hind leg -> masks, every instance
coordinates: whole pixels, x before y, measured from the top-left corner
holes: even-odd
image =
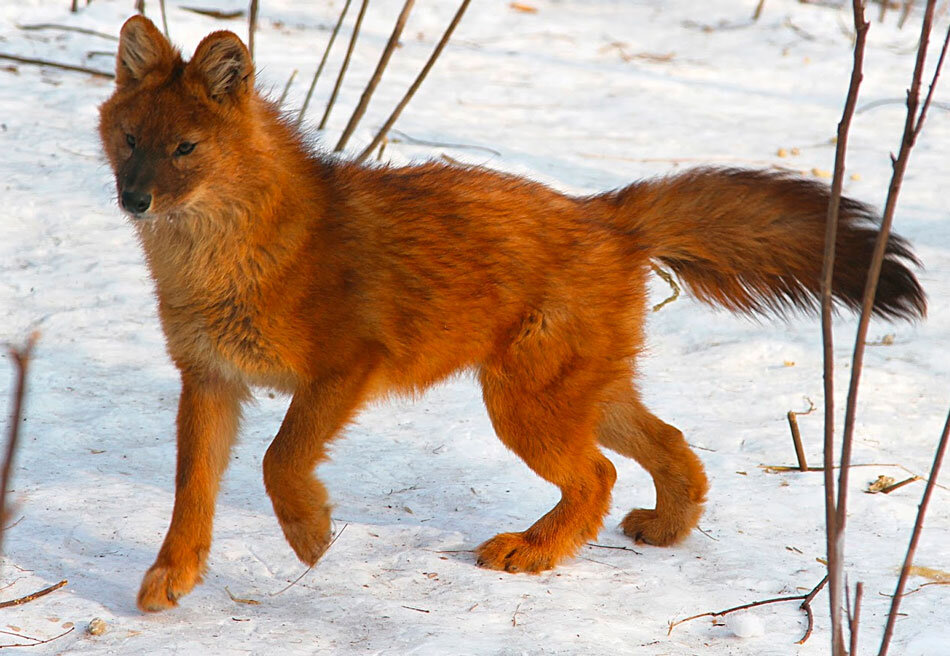
[[[561,560],[574,554],[583,543],[595,537],[609,508],[610,492],[616,477],[612,463],[602,455],[597,447],[594,433],[597,415],[597,376],[582,370],[577,362],[564,362],[552,380],[540,384],[531,367],[507,366],[499,370],[483,370],[480,375],[486,404],[496,431],[504,443],[522,458],[534,472],[560,488],[561,498],[557,505],[525,531],[517,533],[502,533],[480,545],[476,551],[479,565],[493,569],[515,572],[537,572],[554,567]]]
[[[644,407],[632,385],[625,383],[614,388],[608,397],[597,432],[597,439],[603,445],[621,454],[636,459],[653,477],[656,493],[656,509],[633,509],[622,522],[623,532],[637,541],[660,546],[670,545],[684,539],[697,524],[702,513],[708,485],[701,462],[688,446],[679,430],[657,418]]]

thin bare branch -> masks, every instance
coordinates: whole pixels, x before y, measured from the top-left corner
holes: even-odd
[[[90,29],[75,26],[46,23],[19,25],[17,27],[22,30],[32,31],[41,30],[53,30],[74,32],[98,37],[118,42],[119,38],[114,35]]]
[[[949,413],[935,454],[928,483],[926,487],[920,504],[912,533],[889,612],[878,656],[886,656],[892,636],[905,586],[911,571],[913,560],[934,486],[934,482],[939,474],[950,437],[950,413]]]
[[[904,2],[902,10],[901,15],[898,21],[898,28],[902,29],[906,21],[909,16],[911,9],[914,3],[913,0],[904,0]]]
[[[326,63],[330,51],[342,24],[351,0],[346,0],[337,22],[332,32],[320,62],[312,80],[303,104],[297,118],[297,126],[301,124],[316,85]]]
[[[918,137],[921,130],[929,107],[930,107],[934,91],[947,53],[948,45],[950,42],[950,25],[948,25],[947,33],[945,37],[937,63],[935,67],[933,78],[929,86],[928,92],[922,107],[914,129],[914,140]]]
[[[50,638],[29,643],[21,643],[0,645],[0,649],[11,647],[32,647],[50,643],[67,635],[75,630],[74,626],[57,635]]]
[[[294,69],[291,74],[287,82],[277,103],[278,107],[281,107],[286,99],[290,88],[299,70]]]
[[[753,602],[718,611],[711,611],[702,613],[669,623],[668,636],[672,633],[673,628],[683,623],[703,617],[718,617],[738,611],[775,603],[802,600],[800,607],[806,614],[807,625],[805,634],[798,644],[804,643],[811,634],[813,626],[813,614],[809,604],[828,581],[827,574],[808,594],[772,598]]]
[[[64,579],[57,583],[41,590],[19,598],[2,602],[0,602],[0,608],[4,608],[22,605],[47,595],[67,585],[68,581]]]
[[[10,347],[9,351],[16,366],[16,382],[14,388],[14,396],[6,447],[0,475],[0,555],[2,555],[4,528],[7,516],[7,492],[12,481],[13,465],[19,437],[19,433],[27,387],[27,376],[32,352],[38,338],[38,333],[34,332],[27,339],[26,343],[20,348]]]
[[[836,656],[844,654],[843,633],[841,623],[841,596],[843,573],[843,528],[837,521],[839,508],[835,503],[834,472],[834,387],[833,364],[832,295],[836,237],[849,131],[857,101],[858,93],[863,76],[863,60],[869,24],[865,18],[863,0],[853,0],[852,7],[856,38],[853,53],[853,64],[845,106],[838,127],[835,163],[826,224],[823,261],[821,317],[823,352],[824,408],[824,472],[827,561],[828,565],[832,652]],[[846,471],[850,460],[850,443],[845,442],[842,448],[842,471]]]
[[[928,0],[923,18],[916,61],[911,86],[907,95],[907,111],[901,145],[897,158],[893,160],[893,171],[880,228],[868,272],[854,347],[842,442],[841,468],[839,473],[836,524],[837,537],[835,557],[840,560],[843,555],[847,492],[851,444],[853,439],[858,391],[870,318],[888,239],[904,174],[910,154],[923,122],[930,96],[918,113],[921,81],[930,37],[936,0]],[[889,635],[885,633],[885,641],[882,645],[882,656],[886,651],[886,646]],[[888,624],[892,630],[893,617],[889,617]],[[934,84],[939,73],[939,68],[935,73]]]
[[[329,116],[336,99],[346,73],[352,53],[359,35],[361,24],[367,8],[369,0],[362,0],[361,6],[354,25],[350,41],[336,81],[330,97],[325,111],[318,128],[322,130],[326,125]]]
[[[354,161],[361,162],[369,156],[383,139],[396,121],[423,81],[446,45],[469,4],[471,0],[463,0],[430,57],[402,99],[372,141],[360,154]]]
[[[252,60],[254,59],[255,43],[255,35],[257,27],[259,4],[259,0],[250,0],[248,15],[248,50]]]
[[[180,9],[201,15],[223,20],[230,20],[239,18],[245,16],[245,11],[243,10],[223,11],[215,9],[210,9],[206,8],[181,6]]]
[[[166,38],[170,38],[169,30],[168,26],[166,13],[165,0],[159,0],[159,4],[161,17],[163,25],[163,30]]]
[[[415,0],[405,0],[403,8],[397,19],[390,38],[385,47],[375,70],[349,120],[335,148],[335,152],[342,151],[366,110],[370,100],[397,45]]]
[[[59,69],[85,73],[97,77],[109,79],[114,79],[114,73],[78,66],[50,61],[41,59],[21,57],[21,56],[0,53],[0,59],[18,62],[18,63],[34,65],[45,66]]]

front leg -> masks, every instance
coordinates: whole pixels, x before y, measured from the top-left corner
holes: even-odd
[[[137,601],[140,610],[154,612],[172,607],[200,581],[211,544],[214,509],[220,478],[227,464],[231,447],[239,425],[241,402],[249,395],[245,386],[227,382],[215,376],[183,371],[177,422],[177,468],[175,501],[170,527],[156,560],[143,579]]]
[[[298,385],[280,430],[266,453],[263,463],[264,482],[278,520],[288,542],[300,560],[310,566],[314,565],[327,548],[330,538],[330,506],[326,488],[313,474],[314,466],[326,457],[326,446],[358,409],[366,395],[367,382],[375,366],[371,360],[348,367],[342,371],[325,374]]]

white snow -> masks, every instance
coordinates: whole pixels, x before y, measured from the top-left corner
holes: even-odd
[[[743,638],[750,638],[763,635],[766,631],[766,626],[760,617],[753,611],[743,611],[726,615],[725,620],[725,626],[738,637]]]
[[[437,387],[422,398],[371,407],[335,446],[333,460],[318,470],[334,496],[338,542],[298,584],[276,595],[304,570],[284,541],[260,481],[261,457],[289,401],[262,393],[249,412],[220,496],[207,580],[170,613],[144,616],[133,605],[140,578],[157,552],[172,509],[177,375],[165,353],[143,256],[115,204],[113,184],[96,137],[97,106],[111,93],[111,82],[76,73],[0,61],[0,340],[17,341],[34,325],[41,330],[14,480],[15,510],[4,546],[0,599],[15,599],[67,578],[66,587],[33,602],[0,611],[0,630],[46,640],[75,625],[76,631],[28,653],[125,654],[828,654],[827,592],[815,598],[815,633],[798,647],[806,623],[796,601],[755,609],[768,631],[741,641],[706,618],[682,624],[667,636],[668,621],[775,596],[807,593],[825,573],[821,473],[767,473],[760,465],[795,463],[785,412],[822,404],[820,331],[814,318],[778,323],[747,321],[681,299],[651,317],[641,380],[649,406],[688,435],[713,483],[701,529],[673,549],[634,546],[616,526],[628,508],[653,504],[652,483],[636,464],[614,458],[620,476],[600,543],[638,551],[586,547],[576,559],[538,577],[479,570],[469,550],[498,531],[523,529],[556,502],[556,491],[529,472],[494,436],[475,384],[464,377]],[[525,175],[570,192],[591,193],[700,162],[829,171],[851,63],[848,11],[785,0],[768,0],[761,21],[748,25],[755,1],[526,0],[537,13],[514,11],[505,0],[473,2],[450,45],[395,128],[415,139],[480,147],[470,149],[390,143],[384,155],[396,163],[448,156]],[[919,325],[872,323],[871,339],[894,334],[893,345],[868,347],[853,462],[851,482],[846,557],[849,582],[864,581],[861,645],[876,648],[923,487],[919,481],[886,496],[860,492],[876,476],[926,475],[950,400],[950,227],[946,203],[950,114],[934,106],[908,169],[894,229],[912,240],[924,264],[919,276],[930,297],[929,318]],[[871,26],[861,102],[895,100],[857,113],[852,131],[846,194],[881,206],[899,141],[918,25],[897,29],[897,11]],[[23,31],[17,25],[53,22],[116,34],[134,2],[98,0],[70,15],[67,0],[20,0],[0,6],[0,51],[111,70],[114,41],[53,30]],[[313,3],[263,0],[256,46],[260,85],[279,93],[294,67],[300,70],[287,104],[298,107],[343,1]],[[394,106],[438,39],[457,3],[422,0],[413,10],[402,42],[350,147],[357,153]],[[932,584],[905,598],[891,653],[945,654],[949,587]],[[322,142],[335,145],[403,3],[380,0],[371,3],[350,71]],[[187,55],[207,31],[230,28],[246,36],[245,22],[215,20],[181,10],[180,5],[244,7],[238,0],[169,0],[170,33]],[[942,486],[935,491],[916,560],[920,566],[950,569],[950,491]],[[855,321],[842,316],[836,330],[838,408],[843,407]],[[318,122],[349,34],[344,29],[307,116]],[[821,463],[821,410],[799,419],[810,464]],[[0,399],[11,398],[12,372],[0,379]],[[98,616],[108,627],[95,637],[84,628]],[[944,78],[934,101],[947,103],[949,82]],[[664,282],[655,282],[656,301],[668,295]],[[0,632],[0,645],[24,640]],[[148,1],[149,16],[158,20],[158,2]]]

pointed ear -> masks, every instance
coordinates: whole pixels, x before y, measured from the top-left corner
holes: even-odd
[[[209,98],[216,102],[223,103],[228,101],[235,102],[243,98],[254,88],[254,67],[249,52],[242,42],[234,33],[227,31],[217,31],[205,37],[198,46],[193,57],[186,67],[186,79],[203,87]]]
[[[141,81],[148,74],[157,70],[170,70],[175,58],[175,52],[167,40],[149,19],[136,15],[127,20],[121,29],[116,66],[116,85],[124,86]]]

